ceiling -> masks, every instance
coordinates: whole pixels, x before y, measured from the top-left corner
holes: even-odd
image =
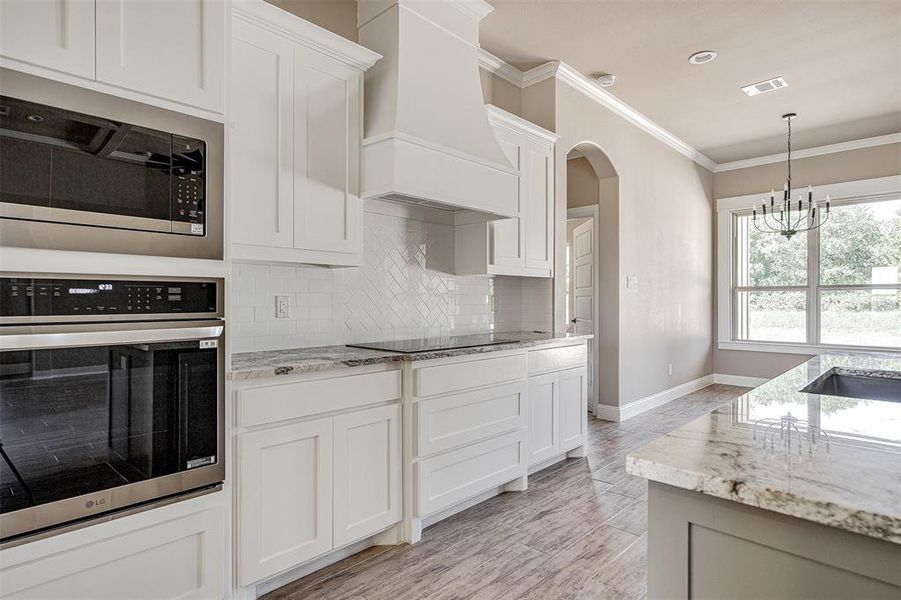
[[[779,116],[787,111],[800,113],[794,124],[793,148],[799,149],[901,132],[901,0],[666,0],[488,0],[496,9],[481,23],[481,47],[523,70],[553,60],[562,60],[587,76],[607,72],[617,74],[617,83],[609,91],[719,164],[785,151],[785,123]],[[788,81],[788,88],[748,98],[739,87],[780,75]],[[716,50],[720,57],[707,65],[691,65],[686,58],[697,50]]]

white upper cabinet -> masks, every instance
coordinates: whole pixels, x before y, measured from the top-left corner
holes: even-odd
[[[557,135],[510,113],[489,105],[487,109],[489,118],[499,144],[519,177],[517,205],[517,215],[511,218],[489,221],[475,217],[459,219],[456,229],[456,274],[483,274],[546,277],[553,277],[554,193],[554,147]]]
[[[0,54],[3,66],[159,106],[221,121],[224,106],[226,20],[228,3],[220,0],[184,0],[161,2],[157,0],[1,0],[0,5]]]
[[[234,243],[263,245],[278,248],[293,248],[293,186],[293,111],[294,45],[288,40],[236,19],[233,24],[231,62],[232,74],[229,93],[230,117],[231,194],[234,217],[231,236]]]
[[[96,0],[96,75],[98,81],[216,112],[222,112],[223,105],[226,2],[219,0],[184,0],[165,2],[154,0]]]
[[[360,265],[362,261],[362,205],[359,195],[359,160],[362,131],[362,79],[364,70],[376,62],[380,55],[259,0],[241,0],[233,3],[231,86],[229,92],[231,135],[229,148],[232,183],[232,256],[237,259],[344,266]]]
[[[3,0],[0,4],[0,55],[29,64],[86,78],[93,79],[95,72],[95,0]]]

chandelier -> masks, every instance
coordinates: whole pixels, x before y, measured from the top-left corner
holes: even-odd
[[[752,220],[755,228],[762,233],[777,233],[789,239],[797,233],[812,230],[821,226],[828,220],[830,205],[830,195],[825,195],[825,211],[818,210],[817,201],[813,199],[813,188],[809,185],[807,191],[807,200],[800,193],[796,203],[791,200],[791,121],[797,117],[797,113],[788,113],[781,116],[787,123],[788,127],[787,146],[787,176],[783,190],[783,199],[779,205],[775,205],[775,191],[771,190],[768,210],[766,197],[761,205],[762,213],[762,219],[758,220],[756,207],[753,211]]]

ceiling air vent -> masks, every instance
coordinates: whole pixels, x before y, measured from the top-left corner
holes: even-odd
[[[788,85],[784,78],[780,76],[774,78],[745,86],[740,89],[749,96],[754,96],[773,91],[787,87]]]

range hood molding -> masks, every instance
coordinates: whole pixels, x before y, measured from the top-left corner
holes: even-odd
[[[361,174],[362,198],[380,197],[437,207],[447,210],[478,211],[497,217],[515,216],[519,210],[519,185],[517,171],[499,146],[484,108],[478,64],[478,23],[492,8],[481,0],[360,0],[358,4],[359,42],[383,55],[383,59],[367,72]]]

